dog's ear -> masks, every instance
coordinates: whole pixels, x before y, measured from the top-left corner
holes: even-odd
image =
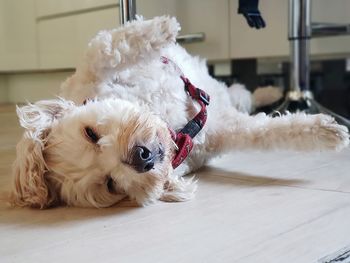
[[[197,180],[194,180],[194,177],[191,178],[186,180],[187,179],[179,178],[174,178],[170,179],[166,182],[164,186],[164,190],[165,190],[160,199],[161,201],[170,202],[178,202],[187,201],[193,198],[197,188]]]
[[[23,135],[16,148],[17,154],[13,167],[14,183],[14,188],[11,196],[11,200],[13,204],[21,206],[29,206],[42,208],[47,207],[55,201],[55,197],[50,192],[47,181],[45,177],[48,173],[43,154],[43,150],[51,128],[52,124],[60,118],[73,107],[73,103],[62,99],[52,100],[40,101],[34,104],[29,104],[20,108],[17,106],[17,113],[21,125],[25,130]]]

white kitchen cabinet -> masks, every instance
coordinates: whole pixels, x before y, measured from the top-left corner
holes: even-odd
[[[184,47],[192,54],[201,56],[211,60],[220,60],[229,58],[229,12],[228,8],[229,2],[228,0],[138,0],[136,4],[138,14],[142,15],[146,18],[151,18],[155,16],[166,15],[176,16],[181,25],[182,31],[181,29],[180,35],[193,33],[204,32],[206,37],[203,42],[184,44]]]
[[[0,71],[48,69],[73,68],[78,64],[81,59],[88,42],[99,30],[119,27],[119,11],[118,0],[0,0]],[[238,0],[137,0],[137,13],[147,18],[166,14],[177,17],[182,27],[180,35],[200,32],[204,32],[206,37],[203,42],[187,44],[183,44],[190,53],[204,57],[211,61],[225,60],[243,58],[287,57],[289,53],[289,43],[287,39],[288,0],[260,0],[260,9],[267,22],[267,27],[261,30],[257,30],[249,28],[244,18],[237,14]],[[333,22],[350,23],[350,0],[313,0],[312,5],[312,21],[317,22]],[[317,55],[350,54],[350,36],[338,37],[311,39],[311,53]]]

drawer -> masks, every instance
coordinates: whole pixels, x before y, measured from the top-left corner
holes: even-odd
[[[341,23],[350,24],[350,0],[339,0],[335,1],[323,0],[318,0],[316,1],[312,1],[312,22]],[[350,36],[329,37],[319,38],[315,38],[311,40],[311,53],[315,55],[323,55],[342,54],[350,52]]]

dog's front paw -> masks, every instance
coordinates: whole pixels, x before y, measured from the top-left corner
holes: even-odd
[[[252,96],[250,92],[251,91],[248,91],[244,85],[237,83],[235,83],[229,87],[228,91],[233,108],[234,106],[238,111],[242,112],[249,113],[252,111]]]
[[[181,202],[191,200],[194,196],[195,193],[197,189],[197,180],[194,180],[194,177],[187,179],[187,180],[181,177],[179,178],[175,178],[168,181],[166,183],[164,186],[164,190],[165,190],[160,199],[161,201],[168,202]]]
[[[322,144],[322,148],[336,150],[338,151],[349,146],[349,132],[346,126],[340,125],[335,121],[333,117],[322,114],[318,114],[317,117],[317,123],[316,121],[318,139],[320,144]]]

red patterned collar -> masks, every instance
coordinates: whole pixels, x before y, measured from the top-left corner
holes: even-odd
[[[169,128],[172,138],[177,146],[177,149],[172,161],[172,165],[174,169],[176,168],[186,159],[193,147],[193,139],[201,130],[205,124],[207,119],[207,111],[206,106],[208,106],[210,101],[210,96],[202,90],[196,87],[185,77],[183,73],[177,65],[171,60],[167,58],[162,56],[161,61],[165,64],[172,65],[179,74],[181,79],[184,83],[184,88],[187,94],[201,106],[200,111],[180,130],[175,132],[175,131]]]

